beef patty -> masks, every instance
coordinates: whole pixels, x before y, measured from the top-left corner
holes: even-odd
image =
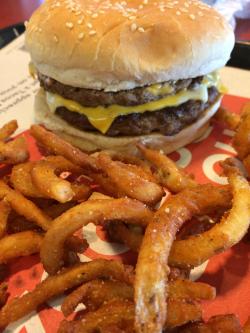
[[[133,113],[123,116],[118,116],[114,121],[105,135],[113,137],[118,136],[127,136],[146,135],[155,132],[170,136],[176,134],[189,125],[195,122],[209,106],[213,105],[219,96],[219,91],[214,87],[208,89],[208,102],[204,103],[202,101],[192,100],[175,107],[167,107],[158,111],[139,113]],[[106,106],[114,104],[129,106],[142,104],[159,99],[168,94],[157,96],[151,93],[144,87],[126,91],[112,92],[107,92],[89,89],[71,87],[60,83],[39,73],[39,78],[41,86],[47,91],[58,94],[67,99],[73,100],[84,106],[94,107],[99,105]],[[71,125],[78,129],[98,133],[97,129],[93,127],[85,115],[70,111],[64,107],[60,107],[55,110],[57,115]],[[197,77],[199,78],[167,82],[172,88],[171,94],[176,93],[185,88],[192,89],[202,81],[202,77]]]
[[[132,106],[144,104],[153,101],[160,99],[170,94],[175,94],[181,90],[186,89],[184,88],[192,89],[196,86],[201,83],[203,77],[199,77],[194,79],[190,79],[174,81],[170,81],[162,84],[163,87],[167,85],[171,88],[171,92],[160,95],[156,95],[151,92],[145,86],[129,90],[125,90],[116,92],[106,92],[102,90],[96,90],[90,89],[78,88],[63,84],[40,73],[38,73],[38,77],[41,86],[46,90],[59,95],[67,99],[73,100],[84,106],[89,107],[95,107],[100,105],[104,106],[115,105]]]

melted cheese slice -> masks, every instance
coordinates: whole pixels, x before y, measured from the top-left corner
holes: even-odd
[[[140,105],[134,106],[129,106],[111,105],[107,107],[100,106],[96,107],[85,107],[74,101],[66,99],[56,94],[46,92],[46,99],[51,112],[55,112],[58,107],[65,107],[70,111],[79,113],[86,116],[91,124],[102,133],[105,134],[108,130],[113,122],[118,116],[122,116],[134,113],[143,113],[147,111],[152,112],[168,107],[175,107],[184,103],[190,100],[199,100],[206,103],[208,99],[208,88],[211,86],[218,86],[219,79],[211,73],[210,77],[206,76],[203,81],[196,89],[190,90],[185,89],[174,95],[170,95],[162,98],[161,99]],[[162,94],[161,85],[153,85],[152,88],[155,94]],[[166,87],[163,87],[165,93]]]

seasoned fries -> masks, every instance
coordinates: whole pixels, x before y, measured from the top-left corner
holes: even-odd
[[[236,130],[239,125],[241,119],[240,116],[234,113],[233,113],[226,109],[222,107],[220,107],[218,111],[216,113],[214,117],[215,120],[222,123],[230,129],[232,130]]]
[[[15,138],[14,140],[8,141],[6,140],[10,139],[10,136],[15,132],[18,127],[16,120],[13,120],[8,123],[1,128],[0,129],[0,163],[15,165],[16,164],[21,163],[29,159],[29,153],[27,144],[25,139],[22,137]]]
[[[49,274],[55,274],[63,264],[62,260],[64,247],[63,246],[66,239],[83,226],[91,222],[98,224],[103,224],[107,221],[114,220],[125,220],[129,223],[135,224],[138,223],[144,225],[152,216],[151,212],[143,203],[126,198],[121,199],[99,200],[91,200],[78,205],[69,210],[54,221],[50,229],[46,234],[41,250],[41,260],[46,270]]]
[[[33,182],[40,192],[45,196],[56,200],[62,203],[72,200],[75,194],[73,190],[69,181],[59,178],[55,173],[60,173],[64,171],[80,172],[79,167],[78,168],[72,163],[68,161],[64,158],[59,156],[55,156],[42,160],[35,164],[31,171],[31,177]]]
[[[62,320],[58,332],[117,333],[159,333],[166,332],[191,333],[236,333],[243,332],[238,320],[234,315],[215,316],[205,323],[202,318],[201,300],[213,300],[216,296],[215,288],[205,283],[189,281],[190,269],[199,265],[213,256],[239,243],[247,232],[250,222],[250,185],[242,174],[238,161],[231,159],[224,161],[221,165],[229,182],[229,186],[216,186],[209,184],[199,184],[165,155],[139,144],[138,148],[145,160],[118,152],[106,151],[88,155],[39,125],[32,126],[31,133],[37,141],[51,156],[47,156],[38,161],[28,161],[28,153],[25,140],[21,137],[12,141],[7,141],[17,128],[17,123],[13,121],[0,128],[0,161],[13,165],[9,176],[0,181],[0,254],[1,282],[6,278],[9,262],[15,258],[39,253],[44,268],[50,275],[31,291],[7,302],[7,283],[0,284],[0,329],[30,313],[49,300],[70,290],[63,302],[62,311],[65,317],[71,316],[82,303],[85,307],[85,311],[71,321]],[[136,269],[113,260],[97,259],[88,263],[79,263],[79,255],[89,246],[88,241],[74,234],[89,223],[104,227],[112,241],[121,242],[138,254]],[[248,126],[250,131],[249,113],[245,113],[242,118],[221,111],[218,119],[237,131],[234,140],[234,145],[249,174],[250,170],[250,149],[248,143]],[[209,219],[216,215],[214,224],[205,227],[197,221],[205,216]],[[166,190],[169,192],[162,206],[158,208]],[[246,323],[243,333],[248,333],[250,325]],[[181,227],[185,222],[189,223],[180,231]],[[195,223],[189,220],[196,217]]]
[[[206,323],[197,323],[188,325],[188,326],[181,331],[181,333],[215,333],[219,332],[228,333],[240,333],[242,332],[240,324],[238,319],[233,315],[219,315],[221,316],[217,316],[210,318],[210,320]]]
[[[6,304],[8,297],[8,291],[7,293],[8,287],[7,283],[1,283],[0,288],[0,308],[1,308]]]
[[[0,141],[3,141],[7,139],[17,130],[18,126],[17,121],[15,120],[13,120],[11,121],[3,126],[4,127],[0,128]]]
[[[204,214],[216,205],[220,204],[225,205],[224,197],[219,189],[210,185],[200,185],[202,186],[187,189],[174,196],[170,196],[155,215],[151,223],[147,226],[140,250],[136,270],[135,294],[136,310],[136,326],[138,332],[161,332],[165,323],[167,314],[167,309],[164,300],[167,293],[167,282],[169,271],[168,263],[170,251],[176,235],[182,224],[196,214]],[[210,190],[211,196],[206,195]]]
[[[73,163],[82,167],[88,168],[92,170],[97,170],[98,168],[96,162],[94,158],[82,152],[82,151],[68,143],[53,133],[38,125],[33,125],[30,130],[35,139],[45,148],[51,153],[57,155],[64,157]]]
[[[0,264],[5,263],[14,258],[22,256],[27,256],[31,254],[38,253],[40,250],[41,245],[43,240],[43,236],[35,232],[31,231],[20,232],[15,234],[6,236],[0,240]]]
[[[70,269],[68,269],[57,275],[48,278],[41,283],[37,285],[33,292],[25,294],[19,298],[15,298],[5,305],[0,311],[0,327],[5,327],[11,322],[19,319],[37,308],[38,306],[51,298],[61,294],[67,290],[88,281],[98,278],[112,278],[130,283],[132,282],[131,268],[118,263],[118,262],[102,260],[96,260],[89,263],[80,264]]]
[[[136,145],[143,155],[148,161],[152,163],[156,170],[155,174],[160,184],[161,184],[174,193],[177,193],[187,188],[193,187],[198,185],[191,176],[187,174],[180,168],[169,158],[164,154],[160,152],[147,148],[140,144]]]
[[[6,233],[7,224],[9,213],[10,215],[10,207],[8,203],[4,200],[0,201],[0,240]]]
[[[26,198],[20,193],[11,189],[7,184],[0,180],[0,198],[5,198],[5,199],[16,212],[23,216],[28,220],[35,223],[36,224],[44,230],[48,230],[50,228],[51,224],[51,219],[31,201]]]
[[[29,156],[28,149],[25,139],[23,137],[19,137],[14,140],[6,143],[0,141],[0,163],[9,164],[16,164],[21,163],[27,160],[28,160]]]
[[[98,155],[98,160],[101,167],[115,185],[120,193],[127,196],[145,203],[151,205],[155,204],[160,201],[164,194],[163,189],[157,184],[153,181],[153,177],[146,172],[138,166],[136,167],[117,161],[113,161],[108,155],[104,154]]]

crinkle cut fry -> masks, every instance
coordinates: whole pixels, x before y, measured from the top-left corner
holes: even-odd
[[[53,224],[46,234],[42,245],[40,254],[42,263],[43,263],[44,267],[49,274],[54,274],[59,270],[63,263],[63,253],[64,243],[68,237],[85,225],[91,222],[98,224],[104,224],[108,221],[115,220],[125,220],[129,223],[140,224],[145,225],[152,216],[152,213],[145,205],[138,201],[126,198],[121,199],[99,200],[89,200],[78,205],[69,210],[53,221]]]
[[[0,129],[0,141],[3,141],[7,139],[17,130],[18,126],[17,121],[15,120],[13,120],[9,122],[2,127]]]
[[[82,167],[85,167],[91,170],[97,171],[99,168],[94,157],[88,155],[64,140],[55,134],[38,125],[32,125],[30,129],[31,134],[38,142],[52,153],[56,155],[60,155],[66,158],[73,163]]]
[[[170,196],[154,217],[152,221],[147,227],[140,250],[136,268],[135,296],[136,312],[136,331],[139,333],[162,332],[163,327],[167,316],[167,311],[165,299],[167,294],[167,280],[169,272],[168,261],[171,248],[177,232],[184,222],[188,220],[194,215],[204,213],[218,206],[218,198],[219,203],[225,199],[222,195],[225,191],[220,188],[208,184],[199,186],[189,189],[187,189],[174,196]],[[209,197],[206,193],[210,193]]]
[[[21,256],[25,256],[40,252],[39,251],[43,240],[43,236],[35,232],[31,231],[25,231],[14,234],[5,236],[0,241],[0,264],[6,263],[13,259]]]
[[[244,237],[248,230],[250,223],[250,187],[246,179],[232,169],[232,171],[228,170],[228,179],[232,188],[233,196],[233,200],[232,207],[227,216],[223,217],[220,222],[216,224],[209,230],[199,235],[198,237],[192,236],[184,240],[175,241],[171,251],[169,263],[174,266],[183,267],[193,267],[197,266],[216,254],[222,252],[236,244]]]
[[[10,323],[15,321],[26,315],[36,309],[37,307],[53,297],[60,295],[67,290],[94,279],[101,278],[111,278],[129,283],[129,284],[133,283],[133,278],[132,269],[130,266],[126,266],[116,261],[111,261],[100,259],[92,262],[84,263],[63,271],[59,274],[49,277],[39,284],[38,284],[34,290],[18,298],[14,298],[3,307],[0,311],[0,327],[5,327]]]
[[[146,160],[152,163],[155,168],[156,166],[156,170],[155,174],[159,182],[173,193],[177,193],[185,189],[194,187],[198,185],[196,181],[188,174],[184,170],[180,168],[168,157],[164,154],[159,151],[154,150],[147,148],[141,144],[137,144],[138,149],[140,150]]]

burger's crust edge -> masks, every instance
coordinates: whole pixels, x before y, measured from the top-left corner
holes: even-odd
[[[173,136],[165,136],[157,133],[148,135],[129,137],[111,137],[80,130],[75,128],[50,111],[47,105],[44,91],[40,89],[35,98],[35,121],[40,124],[44,125],[46,128],[55,132],[60,136],[74,145],[87,152],[94,152],[100,150],[115,150],[135,154],[137,153],[136,143],[141,142],[152,148],[161,150],[168,154],[194,141],[202,136],[208,128],[210,119],[216,112],[220,106],[222,97],[219,97],[215,103],[204,112],[202,116],[193,124],[185,128],[180,132]]]
[[[204,4],[200,4],[204,10],[193,3],[189,5],[188,12],[177,16],[176,11],[185,6],[186,0],[179,0],[178,8],[162,11],[150,1],[146,7],[148,12],[137,13],[135,20],[130,20],[117,12],[110,9],[93,20],[86,12],[82,3],[89,4],[92,0],[81,1],[74,0],[82,9],[86,22],[80,25],[76,23],[80,18],[62,3],[60,7],[52,8],[54,1],[47,0],[32,16],[27,26],[25,41],[26,48],[30,53],[35,66],[41,73],[54,79],[64,84],[82,88],[101,89],[108,91],[118,91],[160,82],[190,78],[204,75],[221,67],[227,62],[234,44],[234,35],[233,31],[221,15]],[[144,32],[130,31],[133,23],[145,30]],[[87,21],[93,25],[94,35],[90,35],[90,30],[86,23]],[[131,5],[139,6],[140,0],[130,0]],[[80,34],[84,34],[84,38],[79,41]],[[201,12],[202,16],[197,15]],[[71,28],[66,26],[70,24]]]

